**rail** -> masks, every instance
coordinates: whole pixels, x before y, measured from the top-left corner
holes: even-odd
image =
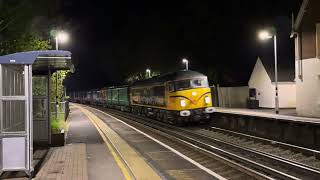
[[[237,162],[240,162],[251,168],[255,169],[278,178],[285,179],[319,179],[320,175],[320,170],[294,161],[253,150],[252,149],[219,140],[202,134],[196,133],[191,130],[170,125],[157,121],[151,119],[117,111],[108,109],[108,113],[110,113],[123,119],[124,118],[141,123],[145,125],[180,138],[192,144],[195,144],[209,151],[209,152],[213,152],[232,159]]]

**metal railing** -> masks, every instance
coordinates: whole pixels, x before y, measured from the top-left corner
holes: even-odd
[[[50,109],[51,117],[57,117],[55,118],[59,117],[64,116],[64,120],[67,120],[70,110],[69,107],[69,101],[64,101],[62,102],[50,102]]]

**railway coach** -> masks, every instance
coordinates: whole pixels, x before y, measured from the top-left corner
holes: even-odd
[[[138,81],[128,86],[114,87],[110,87],[99,90],[86,91],[86,96],[83,96],[83,91],[78,94],[74,92],[72,97],[77,97],[78,102],[98,105],[129,112],[139,115],[147,116],[156,119],[174,124],[182,125],[189,122],[196,122],[210,120],[210,114],[214,112],[212,105],[211,91],[208,85],[208,81],[206,76],[198,72],[192,71],[178,71],[151,78],[146,80]]]

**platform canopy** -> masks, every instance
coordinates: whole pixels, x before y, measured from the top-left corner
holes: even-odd
[[[58,70],[69,70],[74,71],[74,67],[71,61],[71,52],[67,51],[55,50],[43,50],[41,51],[34,51],[22,52],[1,56],[0,57],[0,64],[19,64],[32,65],[32,68],[34,72],[34,74],[40,74],[45,73],[49,70],[52,72]]]

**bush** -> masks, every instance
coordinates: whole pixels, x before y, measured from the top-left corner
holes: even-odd
[[[56,119],[55,115],[51,115],[51,129],[53,133],[60,133],[62,129],[63,130],[65,126],[65,114],[63,113],[58,113],[58,115]]]

